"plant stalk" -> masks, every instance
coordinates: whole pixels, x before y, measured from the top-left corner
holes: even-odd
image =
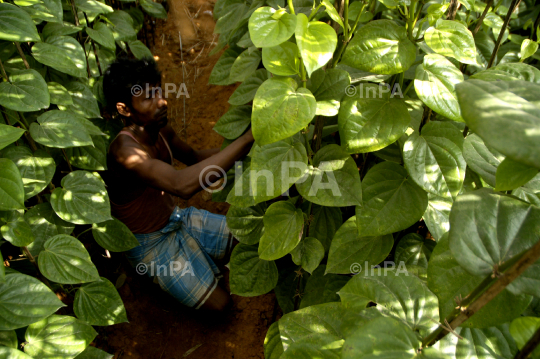
[[[65,153],[65,149],[61,149],[65,159],[68,165],[68,167],[71,173],[72,171],[73,173],[73,169],[71,165],[68,157],[66,151]]]
[[[408,15],[409,15],[408,21],[407,22],[407,26],[408,36],[411,41],[413,41],[413,31],[416,15],[416,8],[418,1],[419,0],[411,0],[410,10]]]
[[[30,69],[30,67],[25,55],[24,54],[20,45],[18,42],[14,42],[16,46],[18,52],[21,57],[26,68],[26,69]]]
[[[488,64],[487,69],[488,69],[493,66],[494,60],[495,58],[499,49],[506,29],[509,23],[512,14],[519,5],[521,1],[522,0],[512,0],[512,2],[509,8],[508,12],[501,29],[491,57]]]
[[[448,11],[447,20],[454,20],[458,10],[459,6],[460,5],[458,0],[451,0],[450,5]]]
[[[288,0],[288,3],[291,14],[295,15],[295,12],[292,0]]]
[[[516,355],[513,359],[526,359],[530,357],[530,355],[536,348],[540,343],[540,327],[533,335],[525,345]]]
[[[38,264],[33,256],[28,249],[27,246],[26,246],[21,247],[21,248],[24,254],[28,259],[34,266],[35,267],[39,277],[40,277],[40,280],[52,290],[52,287],[50,283],[47,278],[45,278],[39,269],[39,268]]]
[[[480,28],[482,24],[484,19],[493,3],[493,0],[488,0],[485,8],[483,12],[477,22],[473,31],[472,32],[473,36],[476,35]]]

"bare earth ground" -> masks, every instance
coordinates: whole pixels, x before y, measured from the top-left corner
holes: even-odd
[[[125,358],[157,359],[188,358],[220,359],[225,358],[263,358],[263,343],[266,332],[276,314],[274,293],[252,298],[233,296],[234,306],[223,318],[205,316],[201,313],[181,305],[148,279],[137,274],[123,258],[122,254],[112,253],[112,259],[106,259],[99,252],[92,256],[100,271],[101,275],[120,286],[118,290],[126,307],[129,323],[99,328],[100,334],[96,339],[96,346],[114,355],[114,359]],[[207,53],[216,46],[217,38],[212,35],[215,23],[212,15],[213,3],[203,0],[169,0],[169,18],[165,21],[157,21],[154,34],[155,44],[153,51],[163,75],[163,83],[186,84],[190,98],[186,99],[185,120],[183,98],[170,95],[168,99],[169,120],[177,132],[195,149],[219,147],[224,139],[211,129],[228,108],[227,100],[237,85],[225,87],[208,85],[208,77],[221,52],[209,58]],[[193,206],[217,213],[226,214],[228,204],[212,202],[208,193],[202,192],[188,201],[178,201],[181,207]],[[182,65],[179,37],[179,31],[182,35],[183,61]]]

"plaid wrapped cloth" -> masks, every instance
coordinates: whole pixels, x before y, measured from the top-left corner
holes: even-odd
[[[144,274],[154,277],[154,281],[183,304],[197,309],[201,307],[216,287],[217,281],[222,275],[213,260],[222,258],[229,252],[232,245],[232,237],[226,224],[225,216],[214,214],[204,210],[199,210],[193,207],[183,209],[176,207],[171,216],[167,225],[161,230],[146,234],[134,234],[141,245],[126,252],[128,258],[139,274]]]

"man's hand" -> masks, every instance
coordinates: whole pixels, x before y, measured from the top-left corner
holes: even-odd
[[[254,138],[252,132],[252,128],[250,127],[247,132],[242,135],[241,137],[248,142],[254,142]]]

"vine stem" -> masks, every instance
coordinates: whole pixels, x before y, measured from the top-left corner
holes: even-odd
[[[540,343],[540,328],[536,330],[536,331],[533,335],[525,345],[516,355],[513,359],[527,359],[534,350]]]
[[[65,159],[68,165],[70,172],[73,172],[73,169],[71,165],[68,157],[66,151],[65,153],[65,149],[61,148],[63,149],[61,149]]]
[[[25,55],[24,54],[20,45],[19,42],[14,42],[16,46],[18,52],[21,57],[26,68],[26,69],[30,69],[30,67]]]
[[[288,0],[288,3],[290,11],[292,15],[295,15],[295,12],[292,0]]]
[[[458,0],[451,0],[449,8],[449,12],[447,18],[447,20],[454,20],[458,10],[459,6],[460,5]]]
[[[96,48],[95,43],[91,38],[90,41],[93,48],[93,50],[96,60],[96,62],[100,76],[104,75],[103,74],[101,68],[100,63],[97,52]],[[93,26],[90,26],[90,22],[88,20],[86,13],[83,13],[87,24],[89,28],[93,29]]]
[[[506,29],[509,23],[512,14],[519,5],[521,2],[521,0],[512,0],[512,2],[509,8],[508,12],[501,29],[494,49],[488,64],[487,69],[488,69],[493,66],[494,60],[495,58],[499,49]]]
[[[474,35],[476,35],[480,28],[482,24],[484,19],[493,3],[493,0],[488,0],[485,8],[479,19],[472,33],[474,37]]]
[[[41,272],[40,272],[38,264],[33,256],[28,249],[27,246],[20,247],[27,258],[34,266],[35,267],[37,272],[40,277],[41,281],[46,285],[52,290],[52,287],[50,283],[47,278],[45,278]]]
[[[367,4],[363,3],[362,7],[359,12],[356,19],[355,18],[355,23],[351,31],[347,33],[347,36],[343,36],[338,48],[335,53],[335,55],[332,61],[330,68],[335,68],[342,54],[350,41],[356,30],[357,26]],[[348,26],[348,20],[349,19],[345,18],[345,26],[349,27]],[[348,6],[348,0],[345,5]],[[348,14],[348,8],[345,12]]]
[[[461,308],[457,317],[449,316],[452,320],[447,319],[450,324],[450,329],[455,329],[471,317],[497,296],[501,292],[520,275],[540,258],[540,241],[524,253],[510,259],[507,263],[512,263],[509,269],[502,274],[498,279],[493,279],[490,275],[483,280],[467,298],[474,298],[473,293],[483,292],[470,305],[466,306],[461,302]],[[423,348],[429,346],[446,336],[448,332],[440,327],[426,337],[422,344]]]

